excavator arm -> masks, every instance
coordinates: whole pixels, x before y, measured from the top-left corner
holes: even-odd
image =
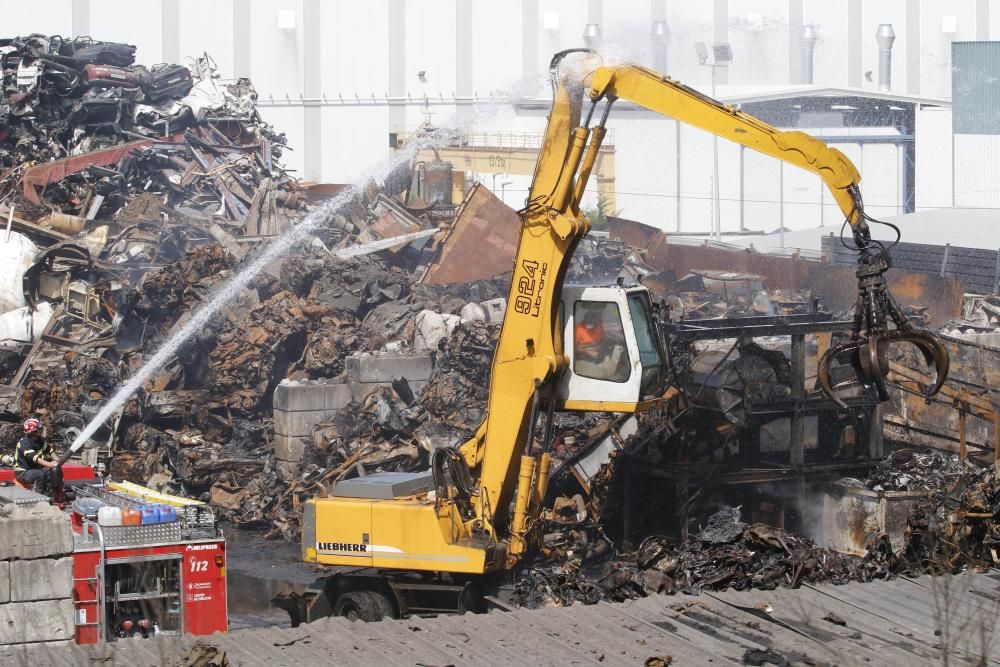
[[[609,105],[617,99],[623,99],[812,172],[821,177],[850,225],[855,244],[859,251],[858,294],[852,340],[827,351],[819,366],[818,377],[820,385],[829,398],[846,407],[834,390],[830,375],[830,364],[834,358],[848,357],[859,380],[874,400],[888,400],[886,378],[889,368],[888,354],[889,344],[905,341],[916,346],[936,372],[935,380],[922,389],[927,396],[937,393],[946,379],[949,368],[948,354],[937,338],[930,332],[913,328],[899,305],[888,290],[885,275],[892,263],[886,246],[872,240],[859,189],[860,175],[853,163],[840,151],[803,132],[778,130],[751,116],[706,96],[691,88],[640,66],[626,65],[615,67],[599,67],[590,79],[589,96],[593,104],[605,99]]]
[[[861,176],[853,163],[840,151],[803,132],[778,130],[756,118],[706,96],[694,89],[639,66],[628,65],[615,67],[600,67],[592,77],[588,93],[592,102],[625,100],[715,135],[812,172],[821,177],[852,227],[859,226],[864,234],[867,228],[858,205],[857,191]]]

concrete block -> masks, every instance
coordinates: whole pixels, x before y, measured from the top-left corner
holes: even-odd
[[[9,561],[0,561],[0,604],[10,602],[10,597]]]
[[[374,388],[390,386],[390,382],[374,382],[370,383],[352,382],[349,384],[355,401],[362,402]],[[415,396],[419,396],[421,389],[428,383],[424,380],[412,381],[407,378],[409,385]]]
[[[14,602],[23,602],[71,598],[73,585],[73,562],[71,556],[57,559],[18,560],[10,562],[10,599]]]
[[[273,400],[273,408],[289,411],[309,411],[322,410],[331,411],[343,408],[351,401],[351,391],[344,383],[330,383],[326,384],[310,383],[282,382],[275,389]]]
[[[395,379],[403,377],[412,382],[430,379],[433,369],[433,364],[429,354],[406,354],[378,353],[374,354],[362,353],[348,356],[345,361],[345,365],[349,381],[363,383],[388,383]]]
[[[289,436],[312,436],[315,425],[334,414],[335,411],[288,411],[276,409],[273,412],[275,434]]]
[[[34,602],[13,602],[0,605],[0,644],[14,644],[55,641],[73,639],[75,632],[73,603],[71,599]]]
[[[73,547],[73,539],[69,519],[60,510],[48,504],[38,503],[30,506],[9,505],[0,505],[0,560],[23,559],[33,559],[64,555],[70,553]]]
[[[276,434],[274,438],[274,454],[277,459],[288,462],[299,462],[303,457],[306,446],[306,442],[302,436],[292,436]]]

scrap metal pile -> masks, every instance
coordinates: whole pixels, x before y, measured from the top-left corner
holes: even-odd
[[[927,494],[909,514],[903,549],[894,550],[885,534],[870,532],[865,556],[850,556],[819,545],[811,539],[763,524],[747,524],[741,520],[741,507],[724,507],[713,514],[683,543],[661,535],[649,535],[635,550],[619,551],[619,545],[607,537],[603,515],[616,464],[609,464],[600,476],[601,482],[587,502],[581,496],[556,498],[553,509],[545,514],[540,528],[545,546],[521,571],[514,582],[514,603],[527,607],[562,606],[579,602],[590,604],[603,600],[619,601],[659,593],[697,594],[701,590],[794,588],[805,583],[828,582],[838,584],[907,575],[951,573],[1000,566],[1000,526],[994,518],[1000,515],[1000,477],[996,468],[935,451],[918,453],[901,448],[883,460],[867,479],[849,482],[876,491],[919,491]]]
[[[562,606],[576,602],[591,604],[603,600],[620,601],[654,594],[697,593],[702,590],[737,589],[772,589],[779,586],[796,587],[804,583],[866,581],[890,576],[889,566],[882,558],[859,559],[820,547],[812,540],[761,524],[748,525],[741,522],[739,508],[725,508],[710,517],[707,524],[699,534],[678,545],[664,537],[652,536],[645,539],[635,551],[619,554],[597,525],[566,526],[557,522],[547,527],[561,529],[547,535],[544,561],[533,565],[520,574],[514,585],[514,601],[522,607]]]
[[[263,276],[203,332],[176,360],[155,376],[123,413],[124,434],[108,458],[111,475],[213,502],[224,517],[242,526],[272,528],[278,536],[293,540],[298,533],[298,504],[344,477],[375,470],[412,470],[428,466],[427,437],[443,432],[453,442],[460,428],[474,429],[482,415],[490,361],[499,326],[476,320],[457,322],[450,336],[442,338],[435,373],[420,392],[378,385],[318,425],[300,470],[291,476],[278,471],[273,449],[271,397],[280,380],[328,382],[343,374],[345,356],[386,347],[385,331],[397,331],[390,342],[409,350],[418,334],[415,317],[422,311],[444,313],[465,301],[454,295],[469,288],[411,288],[408,274],[373,255],[342,261],[321,250],[307,249],[284,259],[277,276]],[[132,318],[142,326],[131,349],[119,350],[124,368],[142,366],[143,350],[155,350],[174,328],[183,324],[203,295],[237,268],[218,246],[205,246],[149,275],[138,291]],[[50,402],[51,394],[31,394],[31,412],[48,415],[67,406]],[[493,296],[505,285],[501,281],[480,283],[478,291]],[[117,383],[109,378],[105,391],[91,390],[103,398]],[[65,363],[75,371],[77,361],[90,358],[80,354]],[[47,384],[55,370],[37,377]],[[72,372],[64,384],[73,387]]]
[[[289,221],[286,209],[295,210],[305,202],[299,188],[278,163],[286,140],[261,119],[256,109],[256,92],[247,78],[223,83],[207,54],[188,67],[169,63],[148,68],[134,64],[135,46],[81,38],[32,36],[0,40],[4,95],[0,107],[0,198],[15,206],[22,220],[66,235],[80,231],[88,221],[108,219],[140,193],[156,193],[165,205],[191,217],[217,218],[234,234],[277,233]]]
[[[918,452],[905,448],[896,451],[881,464],[864,483],[867,488],[878,491],[922,491],[927,497],[916,505],[909,518],[904,551],[893,556],[897,569],[909,572],[938,571],[957,572],[968,567],[999,567],[1000,563],[1000,474],[995,466],[981,464],[971,459],[963,461],[957,456],[935,451]]]
[[[255,257],[269,237],[281,234],[325,195],[304,191],[279,162],[286,140],[261,119],[250,80],[223,81],[207,55],[190,64],[147,67],[135,64],[135,47],[125,44],[34,35],[0,40],[3,93],[0,110],[0,220],[7,223],[0,290],[0,408],[4,449],[12,446],[18,420],[29,414],[44,419],[56,447],[66,447],[108,399],[219,287]],[[461,318],[462,308],[506,294],[504,280],[434,288],[417,284],[421,244],[397,244],[375,256],[336,259],[338,250],[415,231],[431,232],[454,217],[454,209],[396,195],[411,188],[413,166],[405,163],[382,184],[365,184],[356,198],[317,230],[317,238],[268,268],[167,364],[88,444],[85,455],[113,475],[213,501],[224,515],[242,525],[269,526],[291,539],[297,529],[297,503],[346,463],[351,474],[381,466],[413,467],[426,459],[427,439],[454,437],[478,423],[482,395],[496,332],[482,311]],[[283,380],[328,382],[344,373],[346,357],[358,351],[410,350],[417,341],[441,359],[423,412],[416,396],[377,386],[351,403],[353,440],[321,428],[304,464],[291,472],[274,461],[271,404],[275,386]],[[354,451],[363,439],[367,454]]]

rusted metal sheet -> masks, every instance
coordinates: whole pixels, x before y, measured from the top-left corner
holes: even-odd
[[[961,453],[964,432],[965,446],[996,450],[998,434],[996,422],[1000,395],[1000,348],[979,345],[940,334],[951,360],[948,380],[938,395],[929,400],[917,393],[918,385],[926,385],[930,378],[912,369],[923,368],[922,360],[914,350],[904,348],[900,350],[900,357],[892,363],[889,378],[902,388],[891,393],[891,402],[887,407],[885,419],[891,434],[913,443]]]
[[[380,193],[372,210],[377,218],[359,236],[359,242],[365,243],[379,239],[386,239],[404,236],[424,230],[424,223],[411,214],[398,202]],[[388,248],[392,252],[399,252],[407,246],[407,241]]]
[[[521,222],[517,213],[497,198],[486,188],[481,185],[476,185],[464,202],[454,223],[447,235],[440,243],[436,259],[431,263],[422,281],[429,284],[446,284],[491,278],[509,271],[515,256],[520,232]]]
[[[635,248],[646,248],[654,237],[663,235],[660,229],[638,222],[618,217],[608,216],[608,223],[610,239],[621,241]]]
[[[133,150],[145,148],[153,145],[154,141],[150,140],[139,140],[113,147],[87,153],[37,165],[25,171],[23,179],[23,195],[26,200],[35,204],[42,204],[35,187],[63,180],[68,176],[92,166],[105,166],[118,163]]]
[[[917,491],[874,491],[864,488],[838,483],[824,496],[823,517],[823,544],[843,553],[861,556],[865,555],[869,539],[884,534],[888,536],[894,552],[903,549],[906,543],[904,534],[911,511],[928,494]]]
[[[764,255],[748,249],[732,250],[713,247],[671,244],[664,233],[649,234],[650,227],[628,221],[614,220],[611,236],[621,238],[641,249],[645,261],[660,272],[672,272],[678,278],[694,271],[714,271],[741,272],[765,276],[768,289],[808,289],[819,298],[824,309],[844,313],[854,308],[857,298],[857,282],[854,268],[795,257]],[[902,306],[927,306],[932,326],[939,326],[961,313],[964,285],[961,280],[952,277],[895,269],[891,269],[887,275],[890,289]]]

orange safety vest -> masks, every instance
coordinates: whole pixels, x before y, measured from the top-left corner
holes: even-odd
[[[600,324],[590,327],[582,323],[576,325],[575,330],[575,345],[593,345],[602,342],[604,338],[604,333],[603,326]]]

